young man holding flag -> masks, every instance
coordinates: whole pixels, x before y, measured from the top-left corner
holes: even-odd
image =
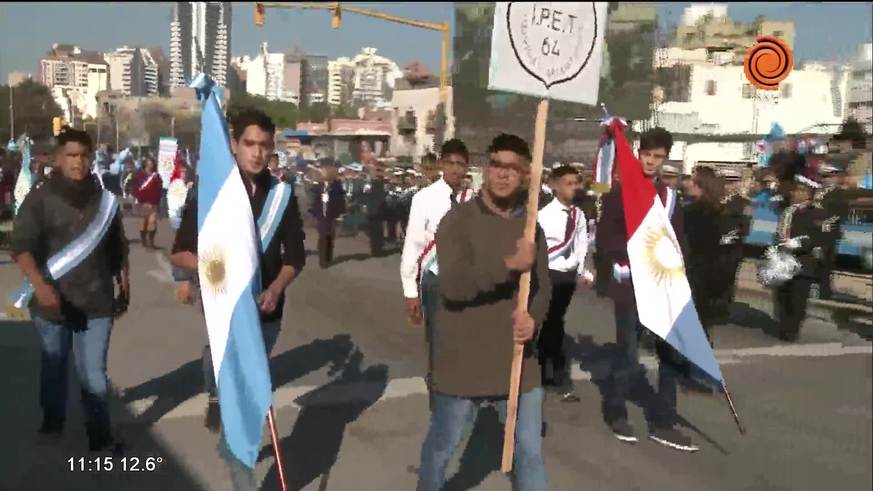
[[[71,349],[75,353],[90,451],[101,451],[112,447],[106,366],[110,332],[119,307],[129,301],[128,248],[117,200],[111,192],[102,189],[90,169],[91,139],[85,132],[65,127],[59,135],[56,158],[58,172],[35,187],[25,198],[15,219],[13,241],[13,257],[27,278],[24,286],[14,294],[14,306],[20,308],[29,308],[40,339],[42,358],[40,389],[43,420],[40,434],[58,436],[64,429],[66,413],[68,356]],[[120,287],[120,296],[116,297],[116,286]]]
[[[527,491],[544,491],[548,488],[542,450],[542,416],[543,394],[533,343],[537,329],[545,318],[551,291],[545,242],[542,231],[538,229],[536,243],[524,240],[523,233],[526,222],[523,197],[524,184],[530,172],[531,155],[527,143],[517,136],[502,134],[494,139],[489,149],[490,157],[482,190],[476,198],[449,211],[441,221],[436,232],[436,245],[439,255],[438,335],[433,339],[433,403],[430,428],[422,448],[417,491],[439,491],[445,483],[447,466],[460,442],[465,426],[483,404],[494,404],[503,420],[506,413],[514,343],[532,343],[525,349],[518,407],[512,489]],[[532,271],[529,309],[525,313],[516,307],[521,274]]]
[[[204,373],[210,398],[210,409],[216,409],[220,398],[223,433],[232,454],[250,469],[254,467],[267,410],[259,403],[269,403],[269,373],[260,373],[257,380],[249,380],[257,388],[239,387],[246,377],[241,374],[266,365],[267,356],[277,339],[282,318],[285,290],[302,270],[305,262],[304,235],[299,209],[291,187],[270,176],[267,164],[273,151],[275,127],[270,119],[260,111],[249,111],[238,114],[233,121],[232,148],[236,158],[232,169],[218,169],[226,175],[226,182],[209,182],[217,164],[212,159],[224,161],[233,159],[227,146],[223,120],[216,105],[205,115],[198,183],[184,211],[173,249],[172,261],[175,266],[199,274],[203,304],[211,347],[204,354]],[[234,254],[231,248],[237,246],[230,237],[254,241],[254,251],[247,250],[253,244],[242,244],[255,260],[254,269],[243,277],[250,287],[230,284],[239,267],[229,263],[249,259]],[[222,299],[235,288],[239,296],[232,315],[224,309],[234,299]],[[210,245],[201,243],[205,233],[210,237]],[[255,395],[268,397],[267,401],[253,401]],[[240,178],[244,189],[235,189],[234,184]],[[253,325],[261,327],[261,333],[251,333]],[[237,226],[248,230],[228,230],[227,226]],[[187,291],[177,292],[183,299],[191,288],[190,283]],[[268,394],[260,393],[266,380]],[[256,403],[263,414],[253,414]],[[248,211],[237,211],[233,207],[249,207]],[[197,204],[205,198],[212,198],[210,203]],[[242,236],[251,230],[255,237]],[[231,341],[244,345],[230,347]],[[233,479],[242,479],[236,471]],[[232,460],[232,469],[239,468]],[[209,113],[214,120],[206,120]]]
[[[604,393],[603,410],[605,419],[619,440],[631,443],[638,441],[628,420],[626,401],[634,385],[652,393],[639,360],[639,338],[645,326],[657,335],[656,350],[659,362],[658,389],[644,409],[651,439],[665,446],[684,451],[695,451],[699,448],[674,428],[676,422],[677,381],[684,369],[684,361],[673,345],[683,346],[682,354],[689,358],[692,351],[703,353],[703,358],[694,360],[708,373],[721,376],[691,301],[683,261],[686,249],[684,239],[683,214],[677,211],[677,193],[655,178],[672,147],[672,135],[663,128],[653,128],[640,135],[639,160],[634,157],[623,136],[624,125],[614,118],[607,123],[615,144],[615,159],[621,180],[603,197],[603,214],[597,230],[599,252],[612,267],[613,276],[608,287],[613,300],[616,326],[616,340],[620,353],[614,364]]]

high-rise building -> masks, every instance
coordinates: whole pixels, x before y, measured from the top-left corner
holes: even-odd
[[[370,107],[389,106],[396,79],[401,78],[403,73],[395,62],[376,54],[376,48],[363,48],[361,52],[352,59],[345,57],[329,62],[328,67],[329,80],[328,93],[328,102],[332,105],[355,103]],[[351,83],[351,94],[347,93]]]
[[[117,90],[129,96],[156,96],[159,92],[159,68],[150,51],[143,48],[130,48],[125,46],[103,56],[109,66],[110,90]]]
[[[52,48],[40,61],[39,80],[51,90],[55,98],[64,110],[66,119],[71,122],[82,116],[97,117],[96,95],[99,91],[107,90],[109,80],[108,65],[100,53],[92,51],[83,51],[77,46],[54,43]]]
[[[323,55],[304,55],[303,60],[302,87],[303,99],[306,104],[310,104],[322,103],[327,100],[329,75],[328,70],[328,57]]]
[[[254,58],[247,56],[232,58],[232,69],[245,74],[245,89],[247,93],[264,97],[268,99],[298,104],[300,100],[301,84],[301,67],[302,61],[299,55],[268,52],[268,43],[262,43],[260,53]]]
[[[848,84],[847,105],[847,117],[855,120],[863,125],[866,133],[873,133],[873,44],[867,43],[861,46],[857,57],[851,65],[850,79]]]
[[[231,38],[231,2],[178,2],[175,7],[173,20],[170,27],[170,48],[171,52],[170,87],[186,86],[197,74],[204,72],[222,86],[226,86],[228,69],[230,60]]]

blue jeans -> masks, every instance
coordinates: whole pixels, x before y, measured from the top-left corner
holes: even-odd
[[[445,484],[447,466],[460,442],[464,428],[476,414],[478,408],[490,399],[482,398],[463,398],[433,393],[434,403],[429,431],[422,448],[421,462],[417,491],[439,491]],[[542,450],[542,421],[543,389],[538,387],[522,394],[519,401],[514,460],[512,478],[513,489],[517,491],[544,491],[548,489]],[[505,422],[507,400],[495,400],[500,420]]]
[[[81,386],[87,434],[92,445],[100,445],[110,440],[111,432],[107,397],[108,391],[108,383],[106,367],[109,339],[113,322],[112,318],[89,319],[85,325],[75,325],[67,323],[55,323],[35,316],[34,322],[40,338],[41,348],[40,402],[44,412],[44,417],[47,424],[57,430],[62,429],[66,417],[68,355],[72,346],[75,357],[75,365]]]
[[[204,380],[204,391],[211,397],[217,397],[217,386],[215,378],[210,347],[207,344],[204,348],[202,356],[202,365]],[[275,321],[262,323],[262,329],[266,351],[268,358],[278,338],[281,326],[281,319]]]
[[[627,399],[632,396],[643,402],[645,416],[650,430],[658,428],[672,428],[676,422],[677,382],[683,370],[685,361],[680,354],[666,342],[658,338],[656,342],[656,352],[658,360],[658,389],[655,393],[646,379],[646,370],[639,362],[639,337],[645,327],[640,324],[635,306],[616,305],[614,310],[616,329],[617,356],[613,357],[610,377],[604,388],[603,411],[606,422],[610,425],[628,418],[626,406]]]

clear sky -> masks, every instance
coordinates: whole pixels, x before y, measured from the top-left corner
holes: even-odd
[[[160,46],[169,55],[169,25],[172,9],[172,3],[116,3],[0,3],[0,83],[5,83],[8,71],[23,71],[35,74],[39,59],[54,42],[77,44],[84,49],[106,51],[123,45]],[[255,54],[261,42],[268,41],[271,51],[283,51],[297,46],[310,53],[333,57],[355,55],[361,47],[372,46],[401,65],[419,59],[436,73],[439,67],[441,37],[438,33],[345,13],[339,31],[332,31],[328,12],[321,11],[292,11],[268,10],[265,28],[254,27],[252,1],[233,4],[232,55]],[[795,58],[800,59],[833,59],[854,55],[860,43],[871,41],[873,5],[866,3],[844,3],[752,3],[730,4],[729,13],[735,20],[749,21],[761,13],[774,20],[794,20],[796,27]],[[359,5],[398,15],[429,21],[454,23],[452,3],[363,3]],[[667,22],[678,22],[687,3],[662,3],[658,13]]]

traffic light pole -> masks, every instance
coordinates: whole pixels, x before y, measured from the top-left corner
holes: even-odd
[[[9,92],[10,92],[9,96],[10,102],[9,101],[10,119],[10,139],[14,139],[14,109],[13,88],[10,82],[9,88]]]

